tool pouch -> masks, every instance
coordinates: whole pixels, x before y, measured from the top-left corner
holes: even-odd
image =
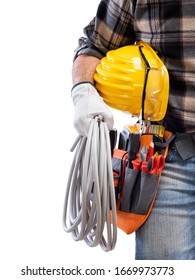
[[[161,174],[150,174],[141,170],[137,170],[127,167],[127,160],[128,162],[127,152],[118,149],[114,149],[113,158],[113,170],[115,178],[116,197],[117,209],[117,226],[126,233],[129,234],[137,230],[147,219],[151,212],[158,190],[159,183]],[[166,157],[168,150],[169,143],[168,138],[169,140],[172,134],[168,131],[165,131],[164,136],[164,145],[162,145],[163,152],[163,156]]]

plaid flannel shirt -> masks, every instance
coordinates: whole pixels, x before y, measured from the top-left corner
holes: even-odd
[[[132,44],[140,40],[150,44],[157,52],[169,71],[170,81],[170,87],[169,102],[166,116],[164,120],[167,129],[173,132],[195,132],[195,0],[102,0],[98,6],[97,13],[93,20],[84,29],[85,36],[80,38],[78,46],[75,52],[74,58],[81,54],[93,55],[101,59],[109,50],[118,48],[125,45]]]

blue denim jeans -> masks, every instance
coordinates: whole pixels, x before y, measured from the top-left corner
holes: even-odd
[[[195,260],[195,157],[189,159],[185,161],[182,160],[176,150],[170,149],[166,161],[166,165],[163,171],[160,182],[158,194],[152,211],[148,219],[142,227],[136,231],[136,254],[135,259],[140,260]]]

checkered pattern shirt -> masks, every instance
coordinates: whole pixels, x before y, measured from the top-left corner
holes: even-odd
[[[97,13],[93,20],[84,29],[84,36],[79,39],[79,43],[75,53],[75,58],[81,54],[92,55],[101,58],[110,50],[134,43],[140,40],[150,44],[157,52],[169,71],[170,83],[169,103],[166,116],[164,121],[167,129],[173,132],[195,132],[195,0],[102,0],[98,6]]]

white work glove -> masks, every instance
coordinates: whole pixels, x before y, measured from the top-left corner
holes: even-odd
[[[89,129],[91,120],[96,116],[100,114],[103,118],[103,120],[107,125],[110,131],[113,127],[114,122],[112,113],[111,112],[101,98],[98,93],[94,86],[91,83],[87,82],[83,82],[85,83],[80,83],[74,86],[72,90],[72,96],[73,102],[75,106],[74,121],[74,126],[78,133],[84,136],[87,136]]]

